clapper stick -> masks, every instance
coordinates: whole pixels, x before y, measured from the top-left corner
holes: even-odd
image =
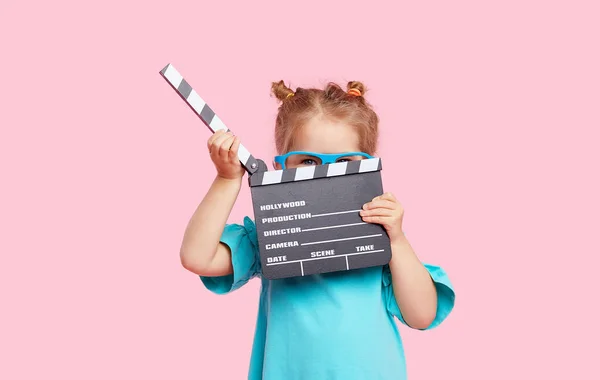
[[[197,93],[175,68],[172,64],[168,64],[159,72],[163,77],[210,130],[214,133],[219,130],[230,131],[221,119]],[[265,171],[267,166],[259,160],[257,160],[241,143],[238,150],[238,159],[248,173],[252,174],[259,170],[260,166],[264,166]]]
[[[269,170],[263,161],[255,157],[241,144],[237,156],[249,175],[248,182],[251,191],[262,276],[270,280],[352,270],[385,265],[391,260],[391,249],[389,237],[381,225],[364,222],[359,213],[362,205],[383,192],[381,176],[381,160],[377,158],[279,170]],[[213,133],[219,130],[229,130],[222,121],[172,65],[168,64],[160,73]]]

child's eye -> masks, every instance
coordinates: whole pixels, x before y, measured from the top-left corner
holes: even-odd
[[[302,162],[303,165],[317,165],[316,161],[312,159],[304,159]]]
[[[338,160],[335,161],[337,162],[350,162],[355,160],[356,158],[357,157],[346,156],[348,157],[343,157],[338,159]]]

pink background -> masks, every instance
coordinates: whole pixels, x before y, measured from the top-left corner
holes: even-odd
[[[245,379],[257,311],[258,280],[225,298],[208,294],[197,277],[181,267],[178,252],[185,226],[215,173],[204,146],[209,132],[157,72],[171,62],[256,155],[271,161],[272,130],[277,104],[269,95],[271,81],[283,79],[295,86],[321,86],[327,81],[361,80],[372,90],[366,94],[381,115],[384,184],[404,204],[406,233],[423,261],[442,265],[449,273],[457,291],[456,309],[441,327],[425,333],[402,328],[411,379],[598,379],[597,354],[599,221],[600,30],[598,1],[429,1],[393,3],[334,1],[223,1],[33,2],[4,0],[0,6],[1,66],[0,157],[1,161],[0,370],[1,379]],[[251,213],[248,187],[243,188],[231,222]]]

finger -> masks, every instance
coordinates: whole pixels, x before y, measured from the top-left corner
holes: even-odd
[[[210,153],[211,152],[217,150],[218,150],[219,145],[226,133],[225,131],[218,131],[217,133],[213,134],[209,142],[208,148]]]
[[[392,209],[392,210],[397,208],[397,204],[395,202],[388,200],[382,199],[379,199],[366,203],[363,207],[364,210],[367,210],[375,208],[383,208]]]
[[[220,145],[219,150],[219,157],[224,160],[227,160],[229,155],[229,151],[234,141],[235,136],[232,134],[228,135],[227,136]]]
[[[234,139],[233,143],[229,150],[229,157],[230,161],[234,162],[234,161],[238,160],[238,151],[241,141],[241,139],[237,136],[235,136]]]
[[[394,201],[396,200],[395,196],[390,192],[387,192],[378,197],[378,198],[387,200]]]
[[[228,138],[228,137],[227,133],[224,133],[217,137],[213,143],[210,148],[210,154],[213,159],[213,160],[217,160],[222,161],[221,154],[221,146]]]
[[[385,225],[389,220],[389,218],[388,217],[380,216],[368,216],[362,218],[364,222],[371,223],[380,224]]]
[[[362,210],[360,211],[360,215],[363,216],[390,216],[388,217],[394,216],[395,212],[396,211],[384,208],[374,208],[376,209]]]
[[[220,142],[219,147],[222,148],[226,149],[227,151],[230,149],[233,142],[235,138],[235,134],[234,136],[233,133],[229,132],[227,133],[226,133],[224,137]]]
[[[390,192],[387,192],[373,198],[372,200],[385,200],[396,201],[396,199],[394,195]]]
[[[223,143],[230,135],[230,133],[229,132],[225,132],[216,137],[212,144],[211,148],[211,152],[213,150],[218,151]]]
[[[213,133],[210,137],[207,142],[207,147],[209,150],[210,151],[212,146],[214,143],[216,139],[217,139],[225,133],[225,130],[218,130],[217,132]]]

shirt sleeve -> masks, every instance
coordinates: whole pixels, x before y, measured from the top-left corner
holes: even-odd
[[[446,273],[441,267],[427,264],[424,264],[430,275],[437,291],[437,309],[435,318],[431,324],[425,330],[429,330],[434,328],[441,324],[448,316],[454,307],[455,301],[455,294],[454,289]],[[383,274],[384,300],[388,312],[397,317],[404,325],[408,325],[403,318],[395,298],[392,283],[392,277],[389,265],[385,265],[383,269]]]
[[[200,276],[201,280],[208,290],[216,294],[227,294],[240,288],[253,278],[259,276],[260,272],[260,263],[256,230],[254,222],[250,218],[244,217],[243,225],[237,224],[227,224],[224,229],[220,241],[230,247],[233,273],[229,275],[213,277],[205,276]]]

